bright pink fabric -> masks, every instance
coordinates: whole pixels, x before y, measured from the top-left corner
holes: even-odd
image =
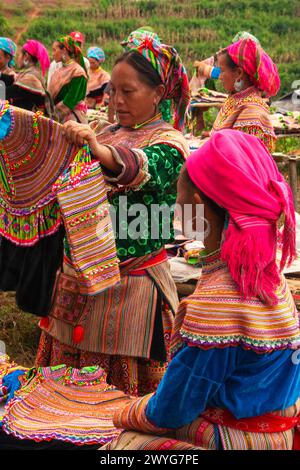
[[[23,49],[38,60],[40,64],[42,72],[43,77],[50,66],[50,62],[49,55],[47,50],[43,44],[36,40],[29,40],[24,44]]]
[[[251,39],[242,39],[227,47],[226,49],[229,55],[235,64],[243,68],[243,69],[250,77],[254,85],[255,85],[261,90],[265,92],[267,96],[275,96],[278,92],[280,88],[280,79],[277,67],[268,55],[262,48],[261,46]]]
[[[193,182],[204,194],[226,210],[229,214],[229,225],[225,233],[225,237],[221,250],[221,258],[227,262],[230,271],[233,278],[238,285],[242,294],[247,298],[252,296],[259,297],[268,304],[277,304],[277,299],[275,291],[280,282],[279,270],[275,261],[278,231],[277,222],[281,214],[285,214],[285,221],[282,240],[283,244],[280,270],[288,261],[289,265],[296,256],[295,223],[295,217],[292,193],[289,186],[279,172],[273,159],[265,146],[257,137],[235,130],[227,130],[215,132],[208,141],[188,158],[186,163],[188,174]]]

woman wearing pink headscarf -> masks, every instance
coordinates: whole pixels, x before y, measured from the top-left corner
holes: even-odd
[[[47,94],[46,92],[44,80],[45,74],[50,65],[49,55],[44,45],[36,40],[28,40],[21,49],[18,58],[18,65],[21,70],[20,71],[15,78],[10,75],[1,75],[1,79],[6,83],[6,97],[12,105],[29,110],[45,110],[45,99]]]
[[[255,137],[239,131],[222,130],[217,132],[198,150],[189,157],[182,169],[177,186],[177,202],[184,209],[188,203],[196,211],[196,206],[202,203],[207,227],[204,241],[206,254],[201,257],[202,273],[194,293],[182,301],[177,311],[171,339],[171,352],[173,357],[155,394],[150,394],[127,406],[115,415],[113,424],[128,431],[139,431],[138,435],[127,431],[109,445],[109,449],[187,449],[187,445],[216,450],[280,450],[300,449],[300,364],[299,357],[300,337],[299,316],[285,279],[281,272],[286,263],[290,263],[295,255],[295,218],[291,191],[263,143]],[[278,238],[278,221],[284,220],[282,240],[282,258],[279,267],[276,262],[276,250]]]
[[[218,53],[218,65],[220,69],[220,79],[225,89],[229,92],[229,96],[221,108],[213,126],[213,132],[223,129],[232,129],[239,130],[256,136],[261,139],[270,151],[274,150],[275,144],[275,135],[269,114],[269,107],[264,98],[274,96],[278,93],[280,86],[280,80],[276,66],[268,55],[257,42],[250,38],[244,38],[232,44]]]

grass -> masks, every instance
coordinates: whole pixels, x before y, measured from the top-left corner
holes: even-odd
[[[11,358],[13,360],[21,365],[31,367],[33,366],[37,350],[40,333],[40,330],[37,325],[39,318],[27,313],[20,311],[16,305],[15,300],[15,294],[12,292],[0,292],[0,340],[4,342],[6,347],[6,352]]]

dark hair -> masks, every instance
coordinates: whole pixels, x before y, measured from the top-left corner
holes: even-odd
[[[37,64],[38,63],[38,59],[24,49],[22,49],[23,54],[25,54],[25,53],[29,55],[34,64]]]
[[[180,175],[184,182],[189,185],[192,189],[198,193],[205,204],[210,207],[211,210],[221,218],[225,218],[226,212],[226,210],[224,209],[215,202],[210,198],[203,193],[194,183],[191,179],[187,170],[186,163],[184,163],[182,167]]]
[[[121,56],[117,59],[114,65],[117,65],[118,63],[125,62],[132,66],[135,69],[139,76],[141,81],[150,87],[154,88],[162,84],[162,81],[158,73],[146,58],[145,58],[139,53],[135,51],[128,51]]]
[[[238,67],[235,63],[231,58],[226,49],[222,49],[217,55],[225,55],[226,57],[226,61],[229,68],[233,70],[236,70]]]

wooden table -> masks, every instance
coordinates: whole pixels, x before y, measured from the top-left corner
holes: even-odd
[[[272,155],[275,161],[278,162],[283,162],[288,164],[289,178],[289,183],[291,187],[293,195],[294,203],[295,210],[298,212],[298,204],[297,199],[298,187],[297,166],[300,161],[300,155],[288,155],[281,153],[273,153]]]
[[[203,103],[199,102],[199,103],[196,102],[189,105],[192,112],[192,117],[193,115],[196,119],[196,124],[195,129],[192,130],[195,131],[201,131],[205,128],[204,113],[206,111],[213,107],[221,108],[224,104],[220,102],[213,102]]]

